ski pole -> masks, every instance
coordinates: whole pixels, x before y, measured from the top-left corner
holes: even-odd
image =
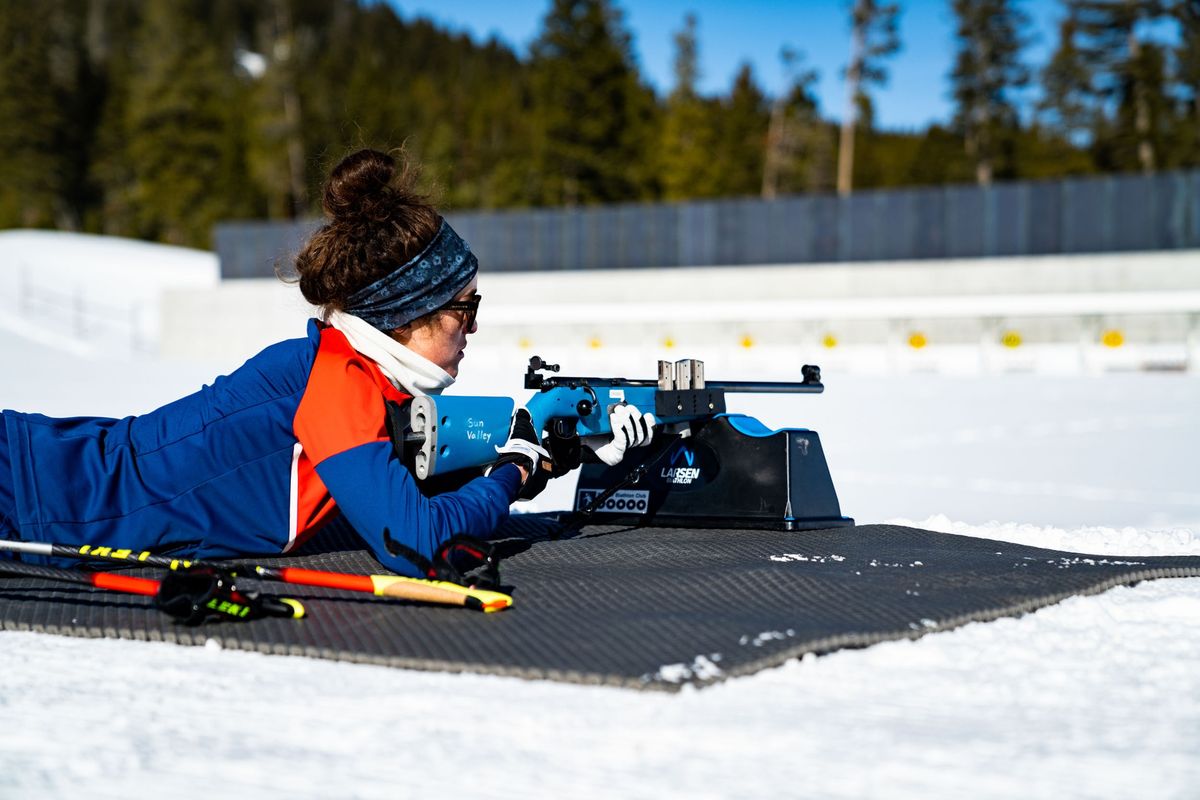
[[[451,582],[386,575],[364,575],[287,567],[268,567],[252,564],[228,564],[180,559],[150,553],[102,546],[70,546],[47,543],[0,540],[0,549],[48,556],[100,561],[132,562],[174,570],[195,566],[203,566],[248,571],[266,580],[368,593],[389,598],[463,607],[488,613],[508,608],[513,604],[512,596],[503,593],[463,586]]]
[[[210,568],[202,567],[171,573],[162,581],[146,578],[103,572],[90,572],[67,570],[0,559],[0,573],[64,582],[106,590],[152,597],[159,609],[188,624],[198,624],[211,620],[247,620],[266,616],[288,618],[304,617],[304,607],[297,600],[244,593],[238,590],[231,576]]]
[[[94,587],[99,589],[155,597],[160,587],[160,582],[156,580],[105,572],[92,573],[58,569],[4,559],[0,559],[0,572],[31,577],[36,577]]]

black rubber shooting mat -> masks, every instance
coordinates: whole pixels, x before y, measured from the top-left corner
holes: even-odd
[[[750,674],[798,656],[904,638],[1030,611],[1071,596],[1154,578],[1200,576],[1200,557],[1137,557],[1087,556],[889,525],[871,525],[801,533],[590,526],[559,540],[548,538],[555,524],[544,517],[516,517],[509,523],[503,577],[513,588],[514,608],[495,614],[409,604],[346,592],[266,583],[265,590],[302,599],[309,614],[304,620],[267,619],[190,628],[175,624],[143,598],[36,579],[0,576],[0,628],[82,636],[157,640],[197,645],[216,638],[224,647],[431,670],[462,671],[650,689],[670,689]],[[379,572],[379,565],[346,536],[327,536],[322,551],[277,562],[346,571]]]

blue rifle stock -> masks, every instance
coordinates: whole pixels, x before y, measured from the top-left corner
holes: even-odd
[[[442,395],[414,397],[409,406],[409,428],[405,435],[405,449],[411,453],[413,471],[420,480],[468,468],[485,466],[497,460],[496,447],[505,444],[514,407],[513,399],[505,397],[490,397]]]

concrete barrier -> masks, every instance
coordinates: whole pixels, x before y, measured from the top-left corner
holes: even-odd
[[[1200,369],[1200,253],[1193,251],[878,263],[487,274],[486,261],[479,288],[485,298],[471,349],[517,359],[536,351],[552,359],[554,349],[590,352],[596,362],[646,362],[648,375],[656,358],[696,357],[747,369],[765,360],[816,361],[855,371],[990,371],[1011,369],[1057,371],[1155,368]],[[314,313],[295,288],[272,280],[239,280],[206,289],[167,290],[163,302],[161,352],[173,356],[210,359],[248,356],[270,342],[303,334],[303,320]]]

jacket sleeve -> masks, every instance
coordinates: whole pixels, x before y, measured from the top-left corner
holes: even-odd
[[[507,465],[488,476],[474,479],[456,491],[428,498],[421,493],[411,473],[394,455],[390,442],[371,442],[329,457],[318,464],[316,470],[348,521],[383,564],[400,573],[418,575],[415,566],[406,559],[391,554],[385,543],[388,535],[429,559],[444,540],[457,533],[466,533],[488,539],[505,518],[520,486],[520,474],[515,466]]]
[[[391,554],[385,545],[388,536],[430,558],[441,543],[455,534],[466,533],[487,539],[504,519],[519,490],[520,475],[516,467],[496,469],[489,476],[476,478],[455,491],[431,497],[424,497],[408,469],[396,458],[386,432],[384,398],[361,360],[320,350],[293,422],[296,437],[322,482],[346,518],[383,565],[403,574],[417,575],[416,568],[408,560]]]

